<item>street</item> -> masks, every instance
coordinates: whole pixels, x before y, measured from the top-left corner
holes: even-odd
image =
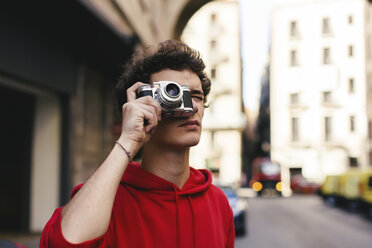
[[[287,198],[274,197],[254,198],[248,198],[248,210],[247,219],[248,231],[245,236],[236,238],[236,248],[250,247],[265,248],[337,248],[368,248],[372,247],[372,222],[366,220],[357,214],[349,213],[340,209],[326,206],[318,196],[313,195],[309,196],[294,196]]]

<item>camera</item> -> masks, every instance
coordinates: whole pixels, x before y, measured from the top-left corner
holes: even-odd
[[[162,115],[166,117],[189,117],[194,113],[191,95],[189,87],[185,86],[181,86],[177,83],[172,81],[157,81],[159,82],[154,82],[150,85],[143,85],[138,88],[136,92],[137,98],[145,96],[151,96],[158,101],[162,109]]]

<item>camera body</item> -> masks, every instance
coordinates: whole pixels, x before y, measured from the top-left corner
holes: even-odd
[[[151,96],[158,101],[162,109],[162,115],[167,118],[176,117],[189,117],[194,113],[191,95],[189,87],[185,86],[181,86],[177,83],[172,81],[157,81],[159,82],[154,82],[150,85],[143,85],[138,88],[136,92],[137,98],[145,96]]]

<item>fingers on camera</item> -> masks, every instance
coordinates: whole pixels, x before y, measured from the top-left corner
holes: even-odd
[[[138,99],[139,102],[153,109],[155,112],[159,120],[161,120],[161,116],[162,110],[160,105],[155,99],[150,96],[146,96]]]
[[[127,100],[128,102],[131,101],[135,100],[137,98],[136,96],[136,92],[137,88],[141,86],[142,85],[144,85],[144,83],[140,82],[136,82],[136,83],[129,88],[128,87],[126,94],[127,92]]]

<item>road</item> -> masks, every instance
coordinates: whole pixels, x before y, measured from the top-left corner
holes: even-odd
[[[254,198],[248,198],[248,212],[247,216],[248,234],[242,237],[236,237],[236,248],[256,247],[257,248],[363,248],[372,248],[372,222],[368,221],[355,213],[350,213],[340,209],[326,206],[318,196],[313,195],[311,196],[294,196],[287,198],[274,197]]]

